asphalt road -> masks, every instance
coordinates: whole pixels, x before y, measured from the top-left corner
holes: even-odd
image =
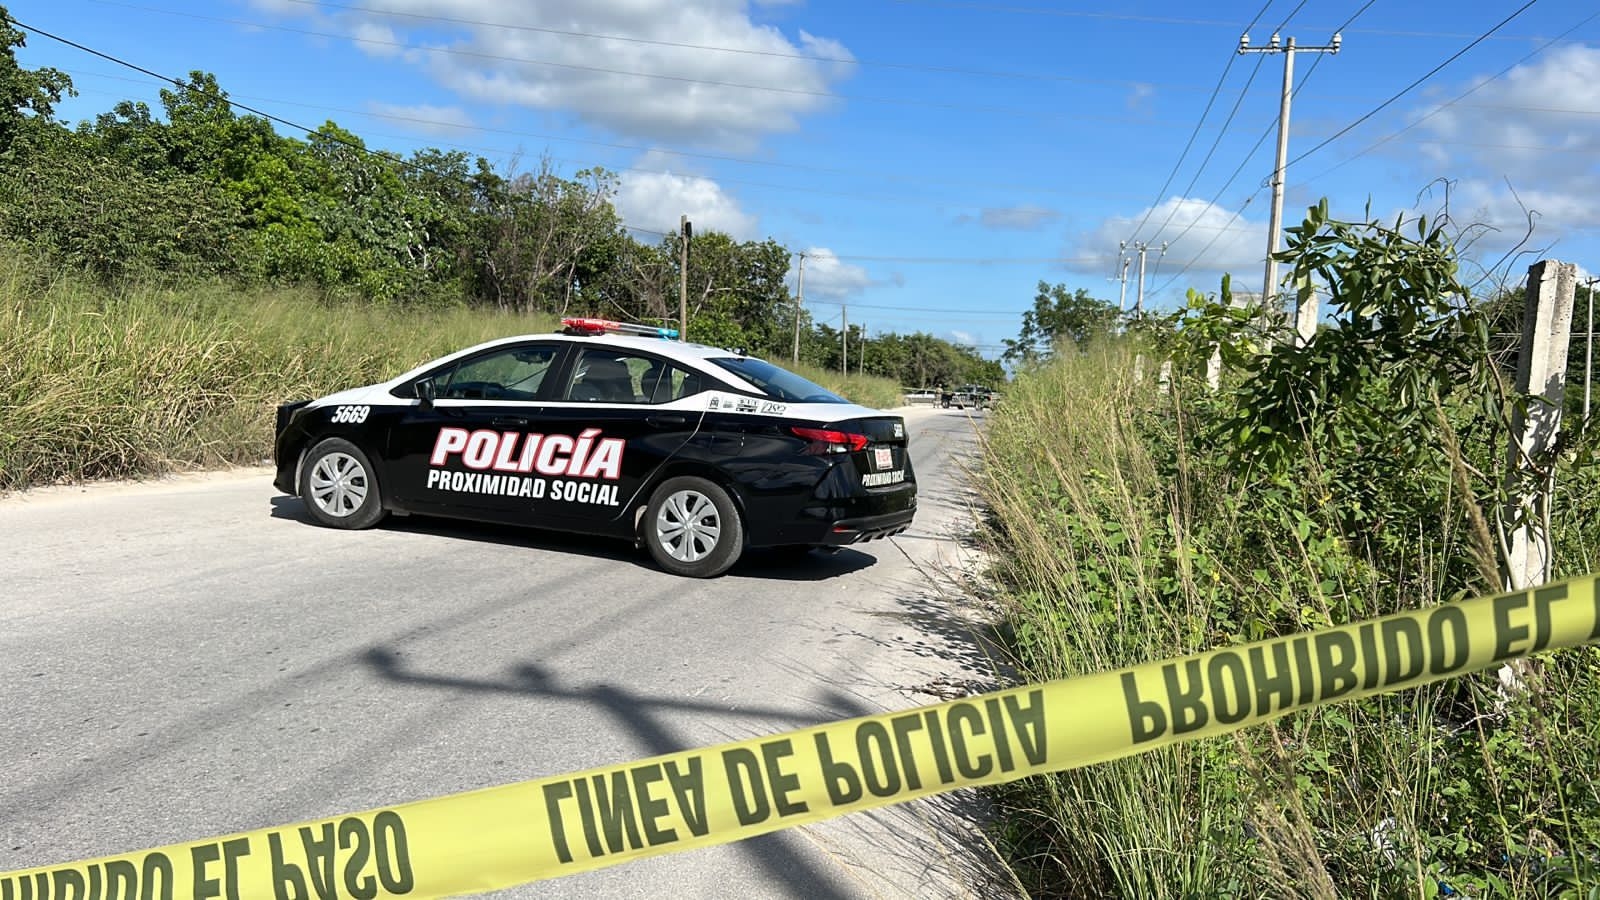
[[[975,449],[973,419],[958,410],[905,410],[922,499],[914,528],[898,538],[792,564],[749,558],[720,580],[698,581],[667,576],[631,546],[408,517],[367,532],[340,532],[311,525],[300,500],[277,495],[264,468],[148,482],[49,489],[0,499],[0,712],[0,870],[45,865],[363,810],[928,703],[986,685],[990,666],[973,634],[971,606],[948,587],[947,575],[971,564],[958,536],[968,527],[970,497],[960,474]],[[505,891],[505,897],[995,897],[992,858],[973,831],[980,803],[969,791],[713,848],[678,853]]]

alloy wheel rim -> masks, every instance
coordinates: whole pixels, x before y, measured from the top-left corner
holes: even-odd
[[[369,485],[367,474],[360,462],[347,453],[333,452],[321,458],[314,466],[310,478],[311,498],[320,510],[333,517],[342,518],[352,515],[362,506],[368,495]]]
[[[711,499],[699,491],[685,490],[672,493],[662,505],[656,518],[655,527],[658,542],[674,560],[686,563],[698,562],[712,553],[720,542],[721,528],[720,514]]]

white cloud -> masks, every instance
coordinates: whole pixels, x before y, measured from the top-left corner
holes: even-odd
[[[985,228],[1000,230],[1036,231],[1060,219],[1061,215],[1059,211],[1029,204],[1024,204],[1016,207],[984,208],[976,218],[965,214],[956,220],[963,223],[977,221]]]
[[[696,231],[721,231],[739,240],[753,240],[758,228],[758,218],[741,210],[736,199],[730,196],[714,180],[698,175],[669,172],[630,171],[619,174],[618,191],[612,203],[629,226],[664,232],[677,232],[682,214],[687,214]]]
[[[1141,83],[1135,83],[1130,88],[1126,103],[1128,109],[1138,111],[1148,108],[1150,99],[1155,95],[1155,87],[1149,84]]]
[[[457,107],[445,107],[423,104],[410,106],[389,104],[374,101],[368,103],[368,109],[375,115],[393,119],[416,131],[428,134],[460,137],[460,131],[477,128],[468,113]]]
[[[1134,260],[1128,271],[1130,304],[1133,298],[1137,267],[1137,251],[1119,249],[1119,243],[1133,236],[1141,222],[1145,223],[1138,239],[1150,245],[1146,255],[1146,294],[1189,264],[1179,287],[1192,285],[1207,290],[1215,289],[1213,276],[1231,271],[1235,289],[1259,289],[1261,268],[1265,261],[1266,227],[1244,216],[1234,219],[1235,209],[1228,209],[1200,199],[1173,197],[1153,209],[1130,216],[1113,216],[1094,228],[1079,234],[1063,255],[1074,261],[1068,267],[1079,272],[1111,276],[1119,272],[1119,259],[1125,256]],[[1168,243],[1164,255],[1160,249],[1163,242]]]
[[[1573,229],[1600,225],[1600,206],[1592,201],[1600,192],[1600,171],[1593,162],[1600,154],[1600,119],[1593,111],[1600,108],[1600,47],[1571,44],[1546,52],[1533,63],[1516,67],[1500,79],[1479,78],[1471,84],[1481,86],[1454,106],[1429,106],[1416,112],[1417,130],[1433,139],[1422,145],[1422,155],[1435,173],[1458,180],[1451,197],[1452,216],[1459,222],[1481,222],[1501,230],[1492,243],[1520,241],[1527,227],[1522,205],[1537,213],[1540,235],[1551,236]]]
[[[355,39],[391,41],[394,27],[429,30],[434,52],[404,53],[406,61],[418,61],[441,85],[477,102],[516,105],[569,114],[589,124],[622,134],[653,140],[749,148],[763,135],[796,131],[803,116],[829,107],[833,86],[854,71],[853,56],[840,42],[800,30],[792,39],[777,28],[752,21],[746,0],[544,0],[538,3],[506,3],[501,0],[389,0],[383,12],[350,7],[339,14]],[[306,15],[317,9],[273,0],[251,0],[268,11]],[[366,52],[390,55],[399,48],[363,42]],[[846,62],[799,59],[797,55],[825,56]],[[607,40],[584,35],[608,35],[632,40]],[[421,19],[417,16],[443,17],[457,22]]]
[[[977,338],[969,332],[958,330],[953,330],[949,333],[956,344],[974,345],[978,343]]]
[[[877,283],[864,268],[841,261],[830,248],[813,247],[805,250],[805,293],[807,297],[840,300],[856,295]],[[794,288],[798,272],[798,266],[791,268],[790,284]]]
[[[373,56],[385,58],[392,58],[401,54],[400,39],[389,25],[370,21],[362,21],[355,24],[351,31],[352,40],[361,51]]]

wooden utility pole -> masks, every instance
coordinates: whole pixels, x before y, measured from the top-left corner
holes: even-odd
[[[692,226],[685,214],[680,217],[680,293],[679,338],[680,342],[687,342],[687,300],[689,247],[692,231]]]

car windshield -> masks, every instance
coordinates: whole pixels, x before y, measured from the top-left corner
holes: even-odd
[[[849,401],[793,373],[762,360],[744,357],[713,358],[708,361],[737,376],[771,398],[788,402],[823,403],[848,403]]]

